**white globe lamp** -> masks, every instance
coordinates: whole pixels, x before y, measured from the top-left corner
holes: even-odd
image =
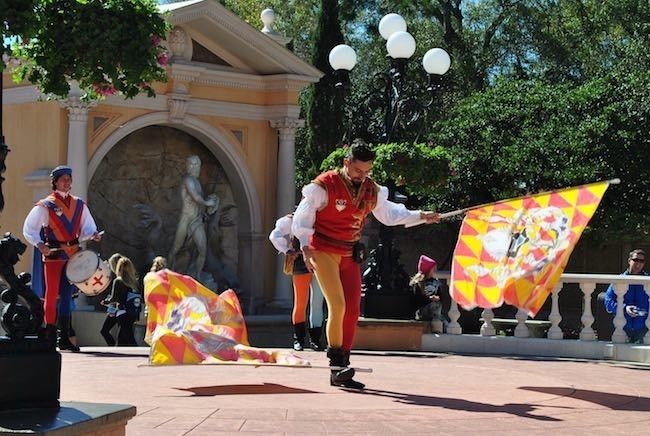
[[[386,43],[386,47],[389,55],[394,59],[408,59],[414,54],[416,47],[416,43],[412,35],[404,31],[399,31],[392,34]]]
[[[425,70],[428,74],[444,75],[448,71],[450,67],[451,63],[450,57],[446,51],[440,48],[435,48],[427,51],[423,58],[422,63]]]
[[[403,17],[398,14],[392,13],[386,15],[381,19],[378,27],[381,36],[387,41],[393,33],[398,32],[405,32],[407,28],[407,24]]]
[[[357,57],[356,53],[353,48],[345,44],[341,44],[336,46],[330,51],[329,58],[329,62],[334,70],[345,70],[349,71],[353,69],[357,62]]]

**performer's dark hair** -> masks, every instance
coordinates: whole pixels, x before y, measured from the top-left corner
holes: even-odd
[[[372,161],[375,159],[376,155],[375,151],[362,139],[355,139],[352,143],[347,152],[346,157],[351,160],[358,160],[364,162]]]

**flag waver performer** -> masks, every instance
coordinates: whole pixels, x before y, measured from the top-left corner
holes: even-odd
[[[303,198],[294,214],[292,232],[299,240],[307,267],[315,272],[328,306],[328,319],[326,329],[328,344],[327,354],[332,367],[344,367],[331,370],[330,385],[361,389],[365,386],[354,379],[354,369],[349,367],[349,360],[360,310],[361,282],[359,241],[366,216],[371,213],[381,222],[386,225],[412,224],[423,220],[427,223],[439,222],[438,213],[408,210],[403,205],[389,201],[387,188],[379,186],[369,176],[376,154],[362,140],[355,140],[344,159],[342,168],[323,173],[303,189]]]
[[[287,263],[290,263],[289,267],[292,278],[294,294],[294,301],[292,313],[292,322],[294,330],[294,350],[303,351],[306,333],[305,327],[308,298],[310,311],[309,319],[310,323],[309,334],[311,348],[315,351],[320,351],[324,349],[320,346],[323,315],[323,294],[317,281],[305,265],[298,240],[290,233],[293,220],[293,214],[289,214],[277,220],[274,228],[268,238],[277,250],[285,255],[285,274]]]
[[[616,180],[601,182],[522,197],[479,206],[468,211],[462,225],[453,258],[450,290],[452,298],[465,309],[477,307],[492,308],[501,306],[504,302],[524,310],[531,316],[535,316],[559,279],[578,240],[598,206],[609,184],[619,182]]]
[[[74,285],[69,283],[64,273],[65,266],[70,257],[80,250],[79,241],[91,239],[97,241],[101,239],[94,220],[88,208],[83,200],[71,194],[72,180],[72,169],[66,166],[57,166],[50,174],[53,192],[45,198],[37,202],[25,219],[23,233],[26,240],[36,248],[40,254],[35,253],[34,261],[33,276],[38,277],[42,269],[44,276],[44,297],[44,318],[48,337],[52,339],[56,338],[57,300],[61,300],[58,322],[62,326],[69,325],[71,301]],[[70,342],[67,333],[67,329],[63,328],[59,340],[59,348],[79,351],[78,347]],[[40,289],[34,289],[38,296]]]

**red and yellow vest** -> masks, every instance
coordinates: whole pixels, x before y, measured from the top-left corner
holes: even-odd
[[[326,207],[316,213],[316,218],[314,226],[315,232],[310,240],[310,245],[318,250],[345,255],[350,255],[355,242],[359,241],[366,216],[376,207],[379,187],[370,177],[365,179],[358,189],[342,174],[341,169],[321,173],[313,182],[326,190],[328,199]]]
[[[56,193],[52,193],[47,197],[37,202],[37,205],[46,207],[48,211],[48,226],[43,229],[41,237],[52,247],[62,247],[64,255],[59,257],[59,259],[67,259],[81,249],[77,245],[81,227],[81,218],[83,213],[84,203],[80,198],[70,195],[65,199]]]

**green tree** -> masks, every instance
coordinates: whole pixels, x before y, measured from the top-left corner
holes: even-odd
[[[330,50],[339,44],[343,43],[343,36],[340,29],[337,0],[322,0],[318,16],[318,24],[313,35],[311,63],[317,68],[324,72],[325,76],[318,82],[310,87],[304,95],[304,105],[306,114],[307,132],[305,152],[309,159],[314,176],[322,161],[340,141],[343,133],[345,96],[342,91],[335,89],[336,78],[328,60]]]
[[[622,183],[611,187],[597,213],[592,227],[603,237],[631,238],[647,238],[650,221],[648,213],[650,180],[650,142],[645,134],[649,129],[650,95],[647,85],[650,75],[645,71],[631,71],[621,68],[576,87],[568,83],[555,85],[546,84],[538,80],[500,80],[491,88],[466,98],[449,115],[447,119],[438,123],[430,141],[444,147],[452,157],[452,175],[444,188],[434,193],[430,200],[444,211],[531,193],[620,177]]]
[[[414,197],[415,201],[411,201],[412,204],[418,206],[422,204],[421,199],[427,199],[434,187],[441,186],[447,179],[449,175],[449,155],[446,149],[422,143],[389,143],[387,144],[377,144],[374,148],[376,155],[374,162],[372,176],[377,183],[393,188],[397,187],[406,193]],[[333,150],[323,161],[320,169],[323,171],[340,167],[348,150],[347,145]]]

